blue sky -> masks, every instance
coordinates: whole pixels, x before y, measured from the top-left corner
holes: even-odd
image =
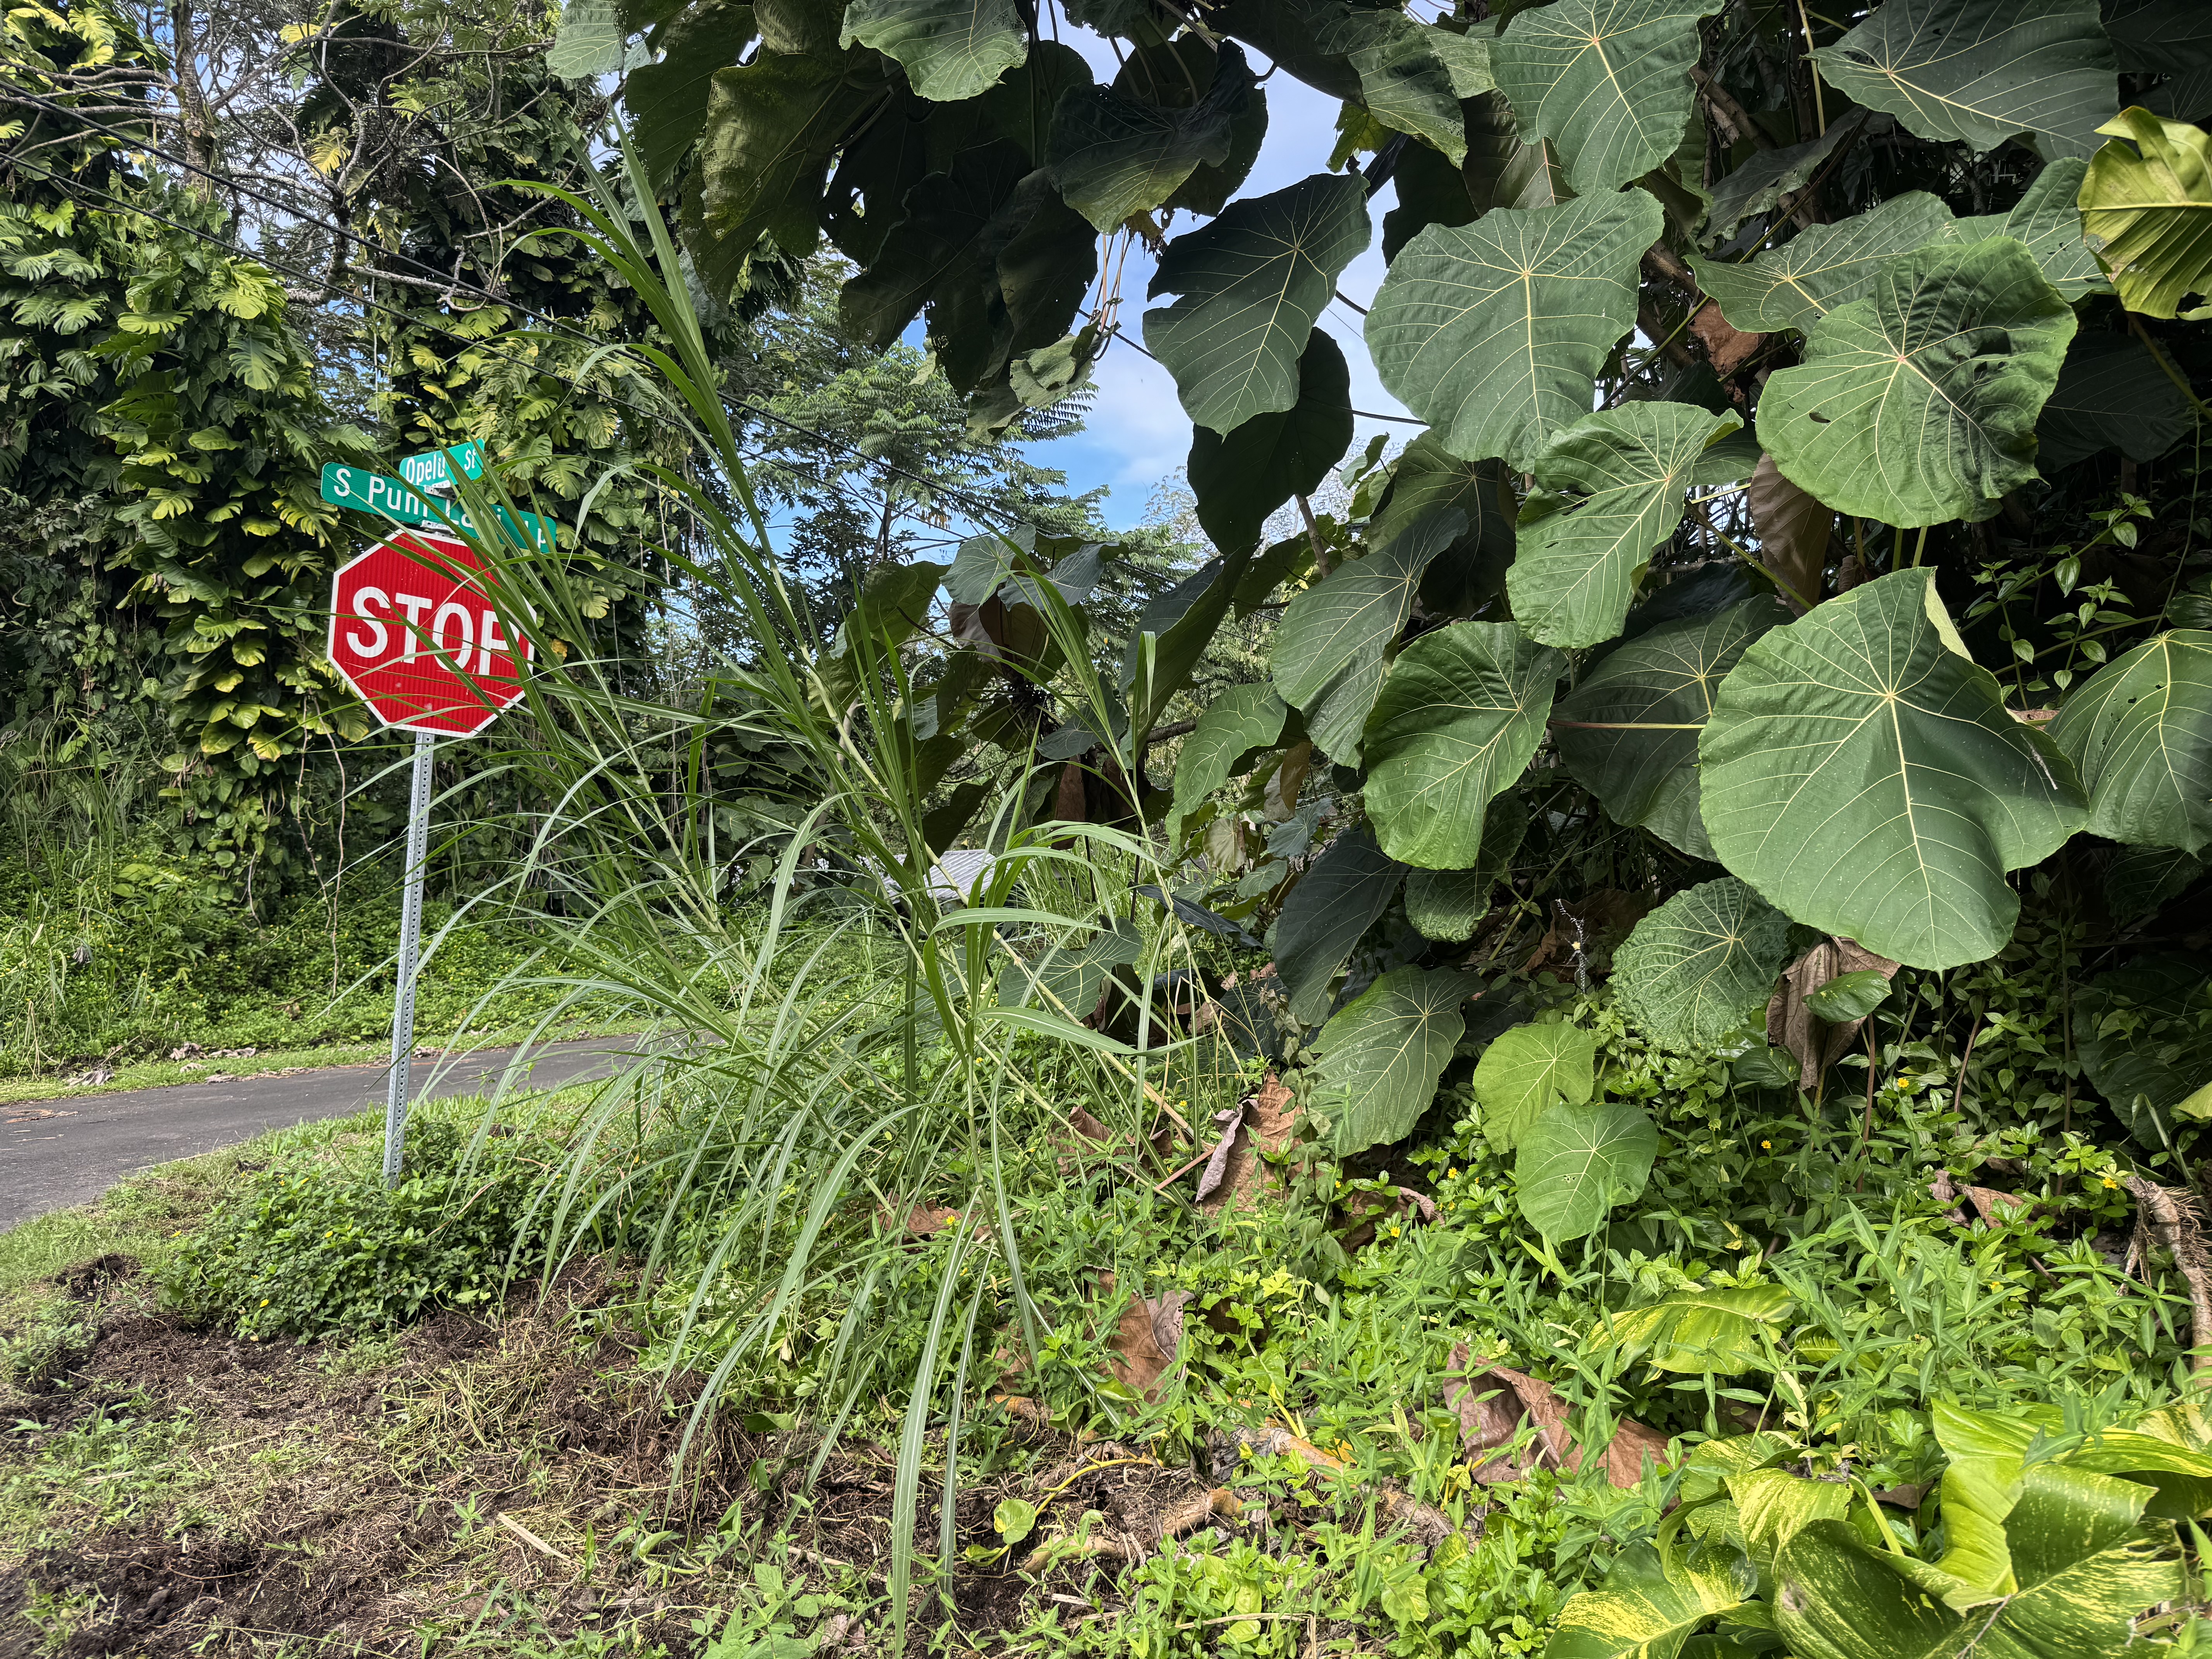
[[[1183,465],[1192,428],[1168,373],[1129,343],[1142,338],[1141,316],[1155,263],[1140,247],[1133,251],[1121,276],[1121,319],[1129,339],[1115,340],[1093,372],[1097,396],[1084,433],[1032,448],[1037,462],[1065,470],[1075,491],[1106,486],[1105,517],[1116,530],[1138,524],[1153,489]],[[1269,123],[1261,152],[1239,196],[1257,196],[1286,186],[1326,167],[1340,104],[1280,72],[1266,81]],[[1361,317],[1343,304],[1331,302],[1320,320],[1344,348],[1351,371],[1353,408],[1401,416],[1407,412],[1378,382],[1360,335]],[[1381,217],[1395,203],[1395,191],[1387,185],[1369,204],[1375,240],[1338,283],[1341,293],[1361,305],[1369,304],[1386,270],[1380,250]],[[1087,30],[1073,29],[1066,38],[1092,62],[1102,80],[1110,78],[1117,67],[1104,43]],[[1387,430],[1401,441],[1419,428],[1358,421],[1355,447],[1373,432]],[[1184,214],[1170,228],[1170,236],[1187,232],[1198,223]]]

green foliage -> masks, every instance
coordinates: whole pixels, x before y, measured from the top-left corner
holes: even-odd
[[[546,1150],[523,1139],[491,1140],[483,1156],[471,1158],[464,1133],[436,1120],[418,1120],[410,1129],[406,1170],[398,1186],[386,1187],[380,1169],[363,1158],[349,1171],[290,1160],[273,1166],[216,1211],[173,1255],[162,1285],[166,1298],[189,1317],[223,1326],[243,1338],[359,1336],[394,1328],[440,1308],[482,1308],[498,1299],[519,1260],[514,1251],[523,1237]]]
[[[1738,879],[1725,878],[1680,891],[1638,924],[1613,962],[1624,1005],[1641,1031],[1663,1048],[1711,1050],[1760,1018],[1786,953],[1788,920]]]

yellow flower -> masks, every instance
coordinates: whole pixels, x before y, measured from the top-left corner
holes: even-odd
[[[264,1297],[260,1304],[260,1306],[264,1308],[270,1305],[270,1299]]]
[[[1448,1168],[1446,1172],[1448,1179],[1458,1179],[1459,1171],[1455,1168]]]
[[[1767,1139],[1762,1139],[1760,1146],[1762,1149],[1771,1151],[1772,1146],[1771,1141]]]
[[[334,1230],[330,1230],[325,1232],[325,1237],[327,1239],[334,1236]]]
[[[2113,1177],[2107,1176],[2102,1178],[2102,1186],[2107,1189],[2117,1189],[2119,1184]]]

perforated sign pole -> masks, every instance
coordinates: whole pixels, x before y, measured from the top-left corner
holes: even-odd
[[[404,891],[385,1135],[384,1174],[388,1186],[396,1187],[401,1180],[406,1113],[410,1093],[417,968],[435,736],[430,731],[416,732],[406,846],[406,873]]]
[[[526,637],[505,638],[500,611],[485,590],[483,572],[467,544],[426,532],[405,531],[368,550],[340,568],[334,579],[328,654],[333,668],[386,725],[415,734],[387,1107],[384,1169],[389,1184],[401,1179],[410,1090],[422,913],[434,748],[437,738],[474,736],[518,699],[533,648]]]

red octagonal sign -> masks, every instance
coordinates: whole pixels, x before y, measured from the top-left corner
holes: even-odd
[[[459,736],[477,733],[520,696],[524,666],[535,654],[527,638],[508,639],[496,608],[487,597],[477,558],[465,543],[434,535],[404,532],[356,556],[336,572],[327,654],[338,673],[389,726]]]

